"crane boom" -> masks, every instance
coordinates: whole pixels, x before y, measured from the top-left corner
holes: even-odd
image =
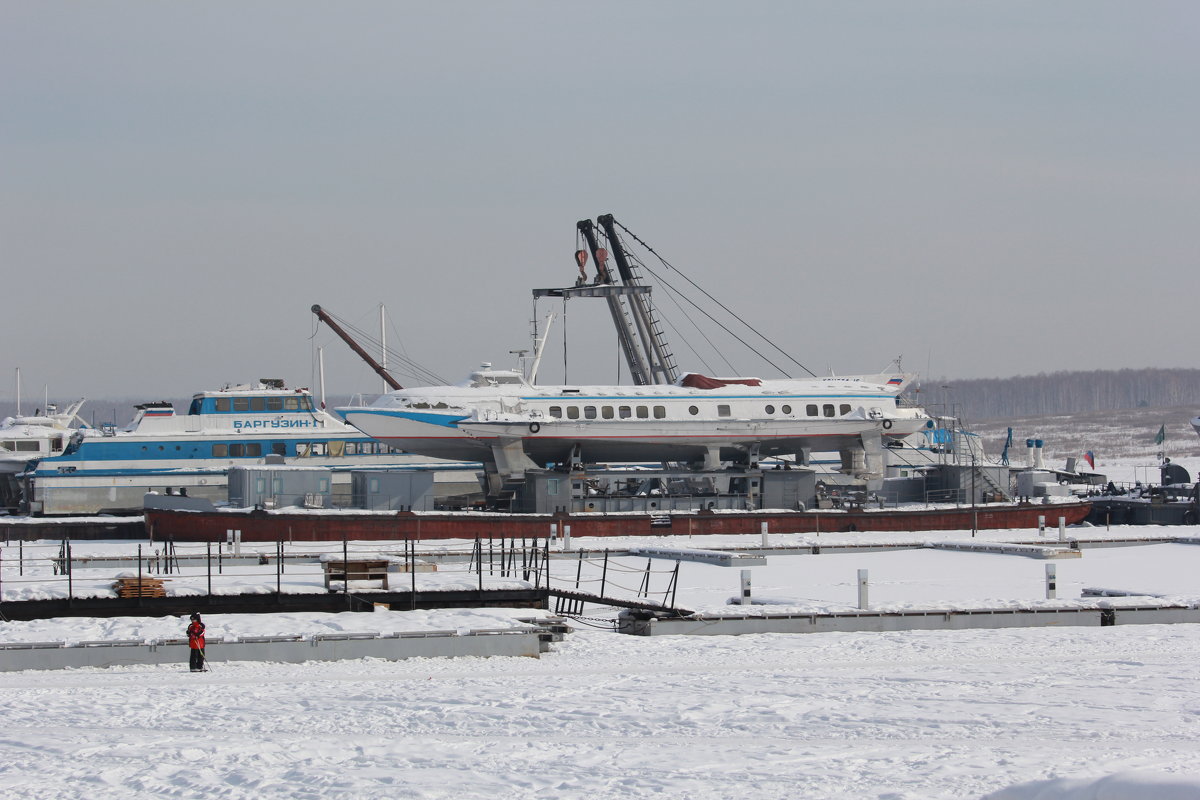
[[[387,370],[376,361],[335,321],[317,303],[310,308],[312,312],[336,334],[379,375],[392,390],[398,390],[403,388],[390,374]]]

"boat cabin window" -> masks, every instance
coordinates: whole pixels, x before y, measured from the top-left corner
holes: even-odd
[[[233,398],[233,410],[236,412],[245,412],[250,410],[250,398],[239,397],[237,398]]]
[[[731,409],[729,405],[725,404],[719,404],[717,407],[718,416],[723,417],[727,417],[731,416]]]
[[[640,405],[636,407],[636,414],[637,418],[642,419],[649,418],[649,410],[647,406],[640,406]]]
[[[666,417],[666,411],[665,406],[657,405],[653,407],[653,412],[654,418],[658,419],[662,419]]]
[[[311,446],[311,454],[315,456],[323,456],[327,455],[328,450],[325,442],[314,442]]]
[[[790,415],[792,412],[792,407],[789,405],[783,405],[781,409],[782,413]]]
[[[257,457],[261,456],[261,443],[237,443],[229,445],[229,453],[230,457]]]
[[[250,411],[266,411],[266,398],[262,397],[254,397],[250,399]]]
[[[579,408],[574,406],[567,406],[567,417],[570,419],[578,419],[580,415],[579,412]]]
[[[833,404],[823,404],[823,417],[835,417],[835,409]]]
[[[584,417],[587,419],[597,419],[597,406],[584,406]]]
[[[807,416],[818,416],[818,406],[815,404],[808,404],[806,407],[806,412]]]
[[[217,458],[224,458],[228,456],[228,446],[225,444],[212,444],[212,457]]]
[[[690,415],[694,416],[699,414],[699,410],[697,406],[691,405],[688,410]]]
[[[632,408],[629,406],[619,406],[618,410],[618,414],[619,418],[623,419],[627,419],[632,417]]]
[[[191,402],[188,412],[189,415],[197,415],[201,413],[202,403],[201,398],[194,398]]]
[[[306,442],[296,443],[296,453],[297,457],[307,457],[311,455],[311,444]]]
[[[767,405],[765,408],[766,414],[770,415],[775,413],[775,407],[772,405]]]
[[[271,444],[272,453],[276,455],[285,456],[287,455],[287,446],[285,442],[275,442]]]
[[[561,406],[550,406],[548,412],[549,416],[552,418],[563,418],[563,413]]]
[[[279,411],[283,409],[283,398],[279,397],[270,397],[265,399],[266,405],[266,410],[271,411]]]
[[[614,408],[611,406],[603,406],[601,409],[602,419],[614,419]]]
[[[299,406],[299,398],[295,397],[287,397],[283,399],[284,405],[284,409],[291,411],[298,410]]]
[[[851,413],[851,406],[848,404],[841,404],[839,408],[839,412],[843,415]]]
[[[231,410],[231,400],[228,398],[216,398],[214,401],[214,407],[217,412],[227,412]]]

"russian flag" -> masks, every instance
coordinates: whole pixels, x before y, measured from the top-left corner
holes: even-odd
[[[888,380],[887,385],[891,386],[895,385],[897,386],[903,384],[903,379],[899,377],[894,377]]]
[[[1094,457],[1094,453],[1091,451],[1087,451],[1084,455],[1084,459],[1089,465],[1089,467],[1094,469],[1095,465]]]

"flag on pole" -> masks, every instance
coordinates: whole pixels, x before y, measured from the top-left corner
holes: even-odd
[[[1084,460],[1088,463],[1090,468],[1095,469],[1094,453],[1091,451],[1087,451],[1084,455]]]
[[[1160,429],[1156,435],[1154,443],[1157,445],[1161,445],[1165,440],[1165,423]]]

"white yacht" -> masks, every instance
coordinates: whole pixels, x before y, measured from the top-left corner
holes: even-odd
[[[43,414],[40,410],[34,415],[20,415],[6,418],[0,422],[0,473],[13,474],[23,471],[29,462],[62,453],[73,435],[83,429],[75,426],[78,413],[85,400],[81,399],[71,404],[65,411],[59,412],[55,406],[49,404]]]

